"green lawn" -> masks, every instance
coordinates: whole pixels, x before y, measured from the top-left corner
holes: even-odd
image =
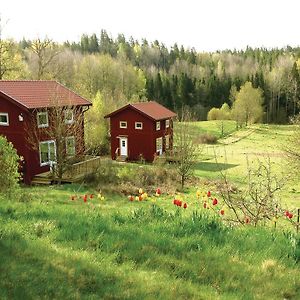
[[[234,123],[228,122],[229,131],[217,144],[204,146],[201,158],[195,167],[195,174],[199,177],[181,195],[162,188],[163,194],[160,198],[153,195],[157,184],[147,187],[146,182],[152,182],[151,175],[156,174],[158,182],[166,176],[158,166],[131,164],[114,165],[101,175],[105,182],[93,186],[73,185],[22,188],[21,201],[11,199],[7,196],[0,196],[0,299],[216,299],[300,299],[300,236],[281,216],[276,229],[271,221],[264,227],[240,226],[229,226],[222,222],[222,216],[203,208],[203,196],[197,199],[195,190],[201,189],[201,195],[209,189],[214,193],[213,186],[220,178],[219,170],[227,172],[229,180],[239,186],[243,186],[243,174],[247,171],[246,157],[251,162],[269,155],[275,174],[290,173],[282,150],[292,132],[292,126],[256,126],[234,132]],[[299,207],[300,195],[299,183],[290,181],[281,194],[283,203],[293,208]],[[200,122],[193,124],[193,135],[219,132],[219,122]],[[137,196],[139,187],[144,188],[149,195],[148,200],[130,202],[126,196],[119,193],[124,190]],[[114,191],[113,184],[107,179],[129,178],[137,173],[135,185],[124,185],[118,181]],[[174,196],[189,204],[186,210],[173,205]],[[96,196],[100,189],[106,200],[101,200]],[[82,198],[86,195],[94,194],[93,198],[88,197],[86,203]],[[118,172],[114,173],[113,168],[117,168]],[[74,194],[76,199],[70,200]]]
[[[83,199],[69,200],[76,190],[78,196],[92,191],[73,186],[28,189],[28,202],[0,201],[0,299],[9,299],[143,299],[300,299],[300,270],[298,264],[300,257],[300,243],[294,234],[260,228],[230,228],[223,226],[218,217],[210,216],[194,203],[186,209],[174,207],[171,195],[144,201],[129,202],[126,196],[108,195],[107,200],[103,202],[96,198],[90,199],[85,203]]]

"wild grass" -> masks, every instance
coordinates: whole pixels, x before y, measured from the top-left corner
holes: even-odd
[[[220,137],[218,145],[204,147],[201,158],[195,167],[196,180],[180,195],[167,194],[165,189],[161,198],[153,196],[153,190],[164,182],[163,173],[155,175],[157,166],[125,164],[117,168],[111,166],[100,174],[93,185],[74,185],[22,188],[22,195],[19,202],[5,195],[0,196],[0,299],[212,299],[300,299],[300,238],[292,228],[286,226],[286,221],[280,219],[276,229],[273,225],[255,228],[250,226],[235,227],[221,222],[221,217],[205,210],[195,195],[198,188],[205,190],[221,180],[219,170],[226,172],[231,182],[239,186],[244,184],[244,174],[247,169],[246,158],[251,161],[270,157],[275,174],[292,172],[286,163],[282,148],[292,133],[292,127],[259,125],[242,131],[234,132],[234,123],[229,123],[232,129],[228,131],[235,142],[226,143]],[[281,194],[283,202],[293,207],[299,207],[300,195],[299,181],[289,183]],[[148,187],[150,196],[147,201],[130,202],[125,194],[137,192],[138,187]],[[219,132],[219,124],[211,122],[196,123],[194,134]],[[188,209],[179,208],[171,203],[175,195],[188,203]],[[84,203],[82,196],[86,194],[95,196]],[[106,200],[100,200],[96,194],[101,191]],[[175,180],[171,178],[170,184],[176,185]],[[125,182],[131,182],[129,191]],[[77,195],[74,201],[69,198],[73,195]]]
[[[108,196],[106,202],[101,202],[97,199],[90,199],[85,204],[81,198],[73,201],[68,198],[78,188],[83,193],[91,192],[76,186],[54,188],[37,188],[28,190],[32,197],[30,202],[0,201],[0,299],[33,299],[37,298],[52,299],[154,299],[249,299],[296,299],[300,297],[299,238],[294,233],[274,231],[264,228],[232,228],[224,226],[217,217],[213,217],[196,208],[180,209],[171,204],[171,196],[156,200],[156,204],[151,201],[131,202],[126,198]]]

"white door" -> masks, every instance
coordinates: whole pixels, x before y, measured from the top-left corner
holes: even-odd
[[[123,156],[128,156],[128,139],[123,137],[121,137],[120,140],[120,155]]]

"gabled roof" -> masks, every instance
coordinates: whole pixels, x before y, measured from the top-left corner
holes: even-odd
[[[0,80],[0,94],[2,94],[14,101],[18,104],[28,109],[40,108],[44,108],[57,106],[88,106],[92,103],[59,83],[55,81],[46,81],[30,80],[12,81]]]
[[[109,118],[124,110],[128,108],[131,108],[145,115],[151,119],[155,121],[172,118],[176,116],[176,114],[158,103],[154,101],[150,101],[148,102],[142,102],[131,104],[126,105],[115,111],[105,116],[105,118]]]

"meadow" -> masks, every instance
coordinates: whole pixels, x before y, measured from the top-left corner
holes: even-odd
[[[300,299],[300,239],[295,230],[289,227],[274,228],[274,226],[255,227],[250,225],[232,226],[223,221],[222,216],[203,208],[203,199],[209,189],[214,193],[214,184],[219,178],[220,165],[234,184],[243,184],[241,175],[247,170],[246,158],[252,160],[270,158],[276,174],[281,174],[285,163],[283,147],[292,131],[290,126],[270,126],[262,125],[236,131],[230,123],[227,134],[215,145],[207,145],[201,150],[203,159],[195,167],[195,178],[184,191],[178,193],[162,188],[162,195],[155,196],[155,189],[160,186],[154,181],[150,187],[145,185],[149,178],[140,178],[135,185],[113,187],[113,181],[130,175],[142,168],[159,168],[155,166],[132,164],[113,165],[119,173],[106,172],[103,177],[111,176],[112,180],[99,183],[79,184],[39,187],[25,187],[21,189],[22,195],[18,201],[2,194],[0,200],[0,299],[215,299]],[[299,207],[299,187],[296,182],[292,187],[288,184],[282,192],[286,206]],[[219,132],[219,124],[212,122],[194,124],[195,132]],[[139,195],[138,187],[144,188],[149,196],[138,202],[135,197]],[[183,203],[187,203],[187,209],[173,204],[174,197],[182,199]],[[201,198],[196,197],[196,190],[201,190]],[[133,202],[128,199],[129,193],[134,196]]]

